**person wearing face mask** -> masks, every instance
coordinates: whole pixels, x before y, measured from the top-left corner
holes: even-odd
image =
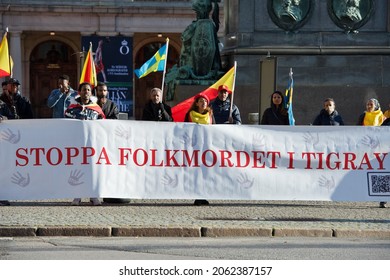
[[[324,100],[324,108],[320,111],[319,115],[314,119],[313,125],[329,125],[333,126],[344,125],[344,122],[341,116],[335,109],[335,103],[333,99],[332,98],[328,98]]]
[[[149,121],[155,121],[172,122],[173,120],[172,116],[171,107],[162,101],[162,90],[158,88],[153,88],[150,92],[150,99],[146,105],[145,106],[143,111],[142,120]]]
[[[279,91],[275,91],[271,96],[271,102],[270,107],[265,110],[262,117],[261,121],[261,125],[289,125],[289,121],[288,114],[287,110],[285,108],[285,104],[283,94]]]
[[[53,109],[52,116],[54,118],[64,118],[64,113],[70,104],[72,99],[76,98],[77,92],[70,86],[69,81],[69,76],[63,75],[58,78],[58,88],[53,90],[50,94],[47,100],[47,106]]]

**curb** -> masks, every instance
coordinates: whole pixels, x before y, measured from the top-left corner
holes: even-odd
[[[390,240],[390,230],[328,229],[297,229],[285,228],[281,229],[261,228],[241,228],[197,227],[92,227],[84,226],[72,227],[60,226],[58,227],[0,227],[0,237],[25,237],[48,236],[79,236],[102,237],[323,237],[346,238],[371,238],[386,239]]]

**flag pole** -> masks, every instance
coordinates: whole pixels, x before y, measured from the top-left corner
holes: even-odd
[[[231,101],[230,105],[229,118],[233,117],[232,116],[232,110],[234,97],[235,85],[236,77],[237,65],[237,61],[235,61],[234,64],[234,72],[233,76],[234,74],[232,89],[231,100],[229,101]]]
[[[169,38],[167,36],[166,42],[166,46],[167,44],[166,49],[165,58],[164,69],[163,73],[162,84],[161,88],[162,94],[161,100],[163,100],[164,91],[165,77],[166,72],[166,68],[168,57],[169,42]]]
[[[12,78],[13,74],[12,76],[12,67],[11,58],[9,44],[8,45],[8,61],[10,74],[10,78]],[[5,36],[8,42],[9,40],[8,41],[8,36],[9,30],[7,25],[6,29],[6,33]]]

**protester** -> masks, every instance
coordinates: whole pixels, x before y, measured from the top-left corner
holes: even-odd
[[[1,99],[0,101],[0,123],[3,121],[9,119],[7,118],[12,119],[13,116],[8,107]],[[0,206],[9,206],[10,204],[11,203],[7,200],[0,200]]]
[[[389,109],[384,112],[384,116],[386,119],[390,119],[390,103],[389,105]]]
[[[92,120],[105,119],[105,115],[99,106],[91,100],[92,92],[92,86],[88,83],[81,83],[78,89],[79,93],[79,97],[76,98],[74,103],[69,106],[65,112],[65,117],[70,118],[84,120]],[[90,198],[90,202],[95,206],[101,205],[100,199],[96,198]],[[75,198],[71,205],[76,206],[80,205],[81,201],[81,198]]]
[[[20,82],[14,78],[10,78],[7,83],[7,92],[3,92],[0,98],[8,107],[12,115],[11,119],[33,119],[33,114],[32,107],[30,102],[27,97],[22,96],[19,90]]]
[[[12,113],[9,109],[5,102],[4,103],[1,99],[0,101],[0,122],[7,119],[12,119],[13,117]]]
[[[205,95],[201,93],[195,96],[194,101],[189,110],[186,114],[185,118],[185,122],[191,122],[201,124],[216,124],[211,107],[209,107],[209,98]]]
[[[289,118],[288,113],[285,107],[285,103],[283,95],[280,91],[274,91],[271,97],[270,107],[265,110],[262,117],[261,122],[262,125],[289,125]]]
[[[78,93],[70,86],[69,81],[69,76],[63,75],[58,78],[58,88],[53,90],[50,94],[47,101],[47,106],[53,109],[53,115],[52,113],[53,118],[64,118],[64,112],[69,106],[72,100],[76,97]]]
[[[213,100],[210,104],[210,106],[212,109],[216,124],[236,124],[240,125],[242,123],[240,113],[238,108],[235,104],[231,105],[231,101],[228,96],[228,95],[233,93],[228,87],[224,85],[220,85],[218,88],[218,94],[217,98]]]
[[[105,115],[106,119],[119,119],[119,110],[115,102],[113,102],[109,99],[107,97],[108,93],[108,89],[106,84],[101,82],[100,81],[97,85],[96,89],[97,103],[102,109],[102,110]]]
[[[201,93],[195,96],[193,103],[190,108],[185,117],[185,122],[190,122],[209,125],[210,124],[215,124],[215,121],[212,110],[209,106],[209,100],[207,96]],[[194,201],[194,205],[200,206],[201,205],[209,205],[209,201],[202,199]]]
[[[378,100],[374,98],[372,98],[367,101],[366,106],[366,111],[362,114],[359,116],[358,125],[369,126],[379,126],[384,122],[385,118],[381,110],[380,104]]]
[[[119,119],[119,110],[115,102],[113,102],[109,99],[107,98],[108,94],[108,89],[106,84],[101,82],[99,82],[96,87],[96,91],[97,103],[101,108],[107,120],[108,119]],[[103,198],[103,201],[107,203],[129,203],[130,201],[129,199],[115,198]]]
[[[344,125],[343,119],[342,118],[339,114],[335,108],[336,107],[333,98],[328,98],[324,100],[324,107],[320,112],[318,116],[314,119],[313,125],[328,125],[335,126]]]
[[[1,96],[1,94],[4,94],[5,93],[6,95],[8,91],[7,84],[8,86],[8,82],[7,81],[3,81],[2,84],[2,92],[0,95]]]
[[[150,92],[150,99],[146,105],[145,106],[143,111],[142,120],[151,121],[159,121],[172,122],[173,120],[172,116],[171,107],[162,101],[162,90],[158,88],[153,88]]]
[[[381,110],[380,104],[378,100],[374,98],[372,98],[367,101],[366,106],[366,111],[362,114],[359,116],[358,125],[369,126],[380,126],[384,122],[385,118]],[[380,208],[386,208],[386,202],[380,202],[379,205]]]

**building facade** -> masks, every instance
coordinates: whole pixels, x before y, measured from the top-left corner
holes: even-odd
[[[249,112],[263,112],[270,104],[271,86],[263,87],[267,82],[267,76],[262,77],[260,66],[269,59],[275,58],[277,62],[275,84],[274,88],[284,92],[288,84],[290,68],[292,68],[294,80],[293,110],[297,125],[309,125],[322,108],[324,98],[331,97],[335,99],[337,109],[348,125],[356,125],[360,114],[365,110],[366,101],[370,98],[377,98],[380,102],[383,111],[389,109],[390,99],[390,10],[389,1],[369,0],[301,0],[297,1],[271,0],[258,1],[252,0],[227,0],[224,4],[226,13],[225,20],[224,55],[229,57],[230,61],[236,60],[238,64],[235,101],[244,114],[244,122]],[[299,9],[296,15],[288,15]],[[268,92],[260,90],[268,87]]]
[[[325,98],[330,97],[335,98],[337,109],[348,125],[355,125],[360,114],[364,111],[367,98],[377,98],[385,111],[390,103],[390,6],[388,1],[370,0],[292,0],[221,0],[220,26],[218,35],[222,44],[221,52],[226,70],[237,61],[237,72],[234,101],[240,109],[244,123],[249,123],[248,114],[261,113],[269,106],[272,89],[284,91],[287,87],[290,69],[293,71],[294,83],[293,107],[297,125],[309,125],[321,109]],[[181,49],[181,33],[197,17],[191,7],[192,0],[175,1],[159,0],[140,1],[108,0],[98,1],[52,0],[49,5],[44,0],[0,0],[0,27],[3,31],[8,26],[10,51],[15,64],[13,76],[22,82],[22,91],[33,103],[35,116],[43,118],[50,116],[50,111],[45,105],[46,99],[51,90],[57,87],[57,77],[61,74],[69,74],[73,88],[77,86],[85,51],[81,43],[84,37],[92,36],[108,37],[123,36],[132,40],[132,53],[131,70],[138,68],[164,43],[166,37],[170,37],[170,50],[167,69],[178,63]],[[138,80],[131,71],[128,78],[132,88],[132,110],[129,114],[129,119],[139,119],[151,88],[161,86],[163,73],[157,72]],[[56,61],[55,51],[60,51],[60,59]],[[268,61],[274,68],[267,68]],[[342,11],[353,11],[352,15]],[[353,6],[346,10],[346,4]]]
[[[133,107],[129,115],[130,120],[139,118],[151,87],[161,87],[162,73],[154,73],[143,79],[134,78],[133,70],[140,67],[146,60],[151,51],[166,42],[166,37],[170,37],[168,66],[176,63],[179,58],[181,43],[180,35],[183,30],[195,17],[190,0],[176,1],[125,1],[75,1],[71,0],[65,1],[52,0],[48,5],[48,1],[0,0],[0,28],[4,32],[8,28],[8,37],[10,53],[14,62],[13,77],[21,81],[21,92],[31,100],[36,118],[43,118],[52,116],[46,105],[47,98],[51,91],[57,87],[57,80],[60,75],[65,74],[69,75],[71,86],[77,88],[84,56],[87,50],[82,47],[82,38],[93,36],[104,38],[121,36],[132,39],[132,59],[128,79],[133,89]]]

